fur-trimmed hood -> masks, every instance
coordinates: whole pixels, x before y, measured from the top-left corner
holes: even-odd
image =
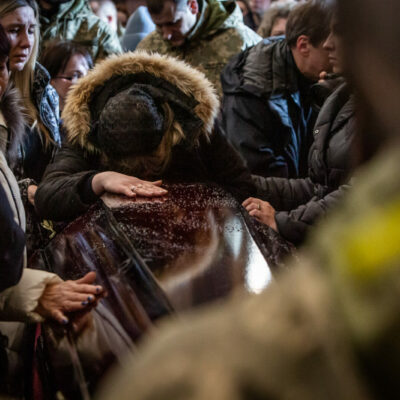
[[[68,140],[71,144],[79,146],[90,153],[101,153],[94,140],[93,133],[97,122],[93,104],[99,101],[99,97],[110,96],[112,84],[115,86],[116,80],[134,83],[148,83],[150,77],[151,81],[155,80],[160,87],[164,85],[175,90],[168,89],[170,96],[174,96],[174,90],[182,94],[184,103],[181,98],[178,102],[185,107],[192,107],[191,111],[194,118],[200,121],[197,137],[201,135],[210,135],[219,109],[219,102],[212,85],[201,72],[174,58],[157,54],[150,54],[142,52],[135,52],[117,56],[113,56],[101,62],[91,71],[75,85],[68,96],[62,116],[67,133]],[[184,132],[186,136],[189,132]]]
[[[21,98],[17,89],[9,85],[2,97],[0,99],[0,110],[6,123],[6,130],[0,130],[0,149],[6,157],[9,162],[12,166],[16,159],[19,147],[22,143],[25,131],[25,116],[22,103]]]

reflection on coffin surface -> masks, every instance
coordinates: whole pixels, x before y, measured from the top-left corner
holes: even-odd
[[[132,199],[108,195],[89,209],[87,213],[74,221],[58,234],[42,252],[34,257],[32,267],[44,267],[66,279],[77,279],[90,270],[96,271],[99,283],[108,291],[108,297],[102,300],[102,307],[109,312],[129,338],[135,341],[150,328],[156,319],[183,310],[229,295],[234,289],[241,288],[249,292],[258,293],[271,281],[271,272],[280,265],[283,257],[292,251],[292,247],[269,229],[257,223],[242,210],[239,203],[230,195],[216,186],[197,184],[176,184],[167,186],[168,197],[154,199]]]

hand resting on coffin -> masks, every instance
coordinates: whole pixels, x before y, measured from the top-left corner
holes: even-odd
[[[242,205],[247,211],[249,214],[260,222],[268,226],[273,229],[277,232],[279,232],[276,222],[275,217],[275,209],[268,202],[255,198],[250,197],[243,202]]]
[[[126,175],[111,171],[107,171],[94,175],[92,182],[92,188],[95,194],[99,196],[106,192],[110,193],[121,194],[130,197],[140,196],[149,197],[153,197],[164,196],[168,191],[160,187],[162,183],[162,180],[151,182],[142,180],[138,178]]]

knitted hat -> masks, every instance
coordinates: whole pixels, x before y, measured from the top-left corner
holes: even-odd
[[[139,155],[148,154],[155,150],[161,142],[164,132],[164,116],[161,109],[156,103],[153,97],[144,89],[143,85],[137,84],[133,84],[132,86],[118,93],[114,96],[109,98],[100,114],[97,129],[97,138],[98,144],[108,156],[114,158],[129,155]]]

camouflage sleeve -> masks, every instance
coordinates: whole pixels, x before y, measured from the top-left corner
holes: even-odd
[[[161,52],[162,45],[163,45],[159,38],[157,37],[157,33],[155,32],[151,32],[153,33],[148,34],[145,38],[140,41],[136,49],[139,50],[150,52]]]
[[[104,59],[113,54],[122,54],[122,49],[117,33],[112,31],[108,26],[105,26],[101,33],[99,31],[99,46],[98,53],[96,57],[96,61]]]

